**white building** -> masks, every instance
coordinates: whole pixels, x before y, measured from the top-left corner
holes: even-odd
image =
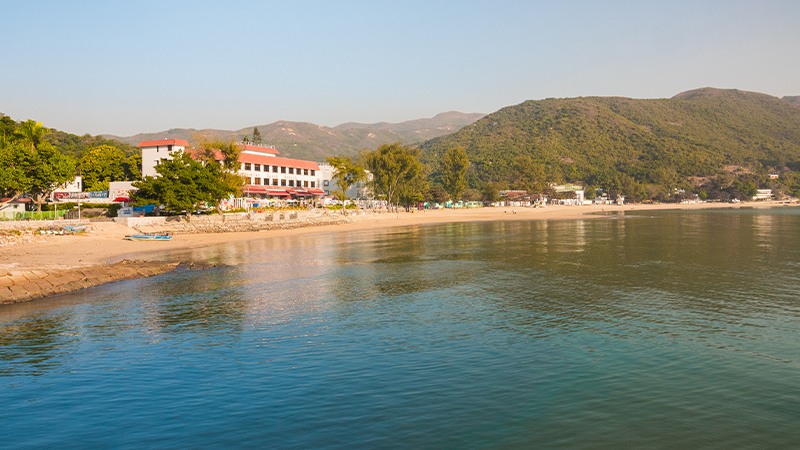
[[[320,187],[320,167],[316,162],[279,157],[277,149],[240,143],[241,152],[239,158],[240,167],[237,173],[245,178],[244,194],[250,197],[263,198],[300,199],[324,195],[324,191]],[[186,151],[195,158],[199,158],[204,151],[200,149],[186,149],[186,141],[177,140],[145,141],[138,145],[142,150],[142,177],[149,175],[156,176],[155,166],[163,159],[172,159],[169,150],[173,151]],[[222,153],[215,150],[215,158],[220,162],[223,158]]]
[[[557,200],[559,204],[566,205],[584,205],[584,191],[582,186],[567,184],[566,185],[554,186],[553,189],[558,193],[567,193],[571,192],[575,194],[575,198],[571,199],[561,199]]]
[[[16,200],[10,201],[10,198],[2,198],[0,201],[8,203],[0,203],[0,218],[5,219],[14,219],[17,214],[25,213],[27,203],[31,202],[31,199],[27,198],[17,198]]]
[[[320,184],[318,186],[323,190],[325,195],[333,195],[333,192],[341,189],[333,179],[333,175],[335,171],[334,167],[327,163],[319,163],[320,179]],[[349,188],[346,193],[347,199],[363,199],[369,197],[370,192],[365,182],[358,182]],[[368,177],[371,177],[368,171]]]
[[[156,164],[162,159],[172,159],[171,154],[172,152],[185,150],[188,144],[187,142],[181,139],[164,139],[162,140],[142,141],[137,145],[142,151],[142,177],[151,176],[157,176],[155,169]]]
[[[64,184],[55,189],[51,195],[51,201],[68,200],[70,197],[70,195],[82,192],[83,189],[82,178],[81,176],[76,176],[74,180],[70,182]]]
[[[768,200],[772,198],[772,190],[770,189],[758,189],[756,194],[753,198],[753,200]]]

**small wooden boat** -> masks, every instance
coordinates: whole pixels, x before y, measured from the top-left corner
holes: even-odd
[[[172,239],[172,235],[130,235],[125,237],[126,239],[136,241],[167,241]]]

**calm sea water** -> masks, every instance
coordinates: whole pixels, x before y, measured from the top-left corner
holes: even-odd
[[[176,260],[193,259],[229,263],[231,267],[121,282],[26,304],[0,307],[0,448],[7,448],[389,448],[765,448],[799,448],[800,437],[800,209],[697,211],[657,212],[575,221],[467,223],[263,240],[155,257]]]

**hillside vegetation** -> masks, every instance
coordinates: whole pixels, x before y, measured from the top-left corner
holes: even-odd
[[[326,157],[337,155],[354,156],[363,148],[373,149],[383,144],[398,142],[409,145],[422,143],[426,140],[454,132],[484,116],[480,113],[468,114],[457,112],[449,112],[436,115],[432,118],[414,120],[398,123],[389,123],[383,122],[374,124],[346,123],[332,128],[305,122],[280,121],[269,124],[233,130],[207,129],[203,130],[187,129],[174,129],[157,133],[145,133],[127,137],[107,136],[134,145],[143,140],[166,139],[183,139],[191,143],[199,136],[212,139],[229,139],[240,140],[246,136],[252,136],[253,130],[257,127],[262,137],[262,142],[277,149],[281,156],[318,161],[324,161]]]
[[[639,184],[636,188],[644,197],[645,186],[653,184],[668,192],[679,186],[689,187],[724,173],[754,174],[800,168],[800,106],[772,96],[744,91],[704,88],[679,94],[669,99],[634,99],[618,97],[588,97],[531,101],[504,108],[450,135],[433,139],[421,145],[423,162],[430,167],[437,167],[439,157],[449,148],[459,146],[465,148],[471,162],[470,186],[477,189],[490,181],[511,187],[522,176],[520,166],[540,165],[549,180],[579,182],[608,189],[620,188],[620,184]]]

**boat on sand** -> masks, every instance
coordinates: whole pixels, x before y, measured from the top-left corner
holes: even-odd
[[[136,241],[167,241],[172,239],[172,235],[147,235],[143,234],[141,235],[130,235],[126,236],[126,239]]]

